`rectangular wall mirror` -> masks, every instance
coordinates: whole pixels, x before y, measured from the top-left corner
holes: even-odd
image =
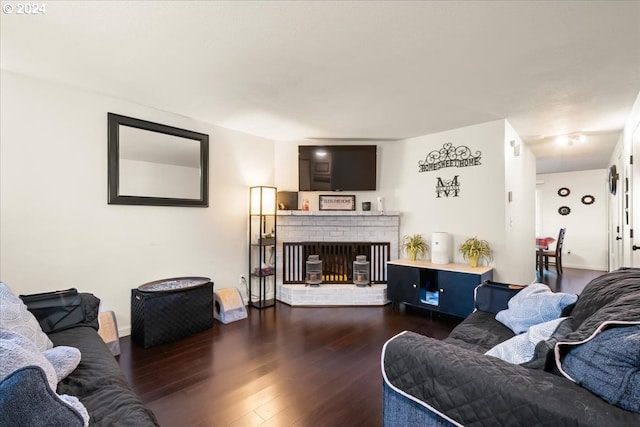
[[[208,135],[116,114],[108,112],[108,204],[171,206],[185,206],[208,207]]]

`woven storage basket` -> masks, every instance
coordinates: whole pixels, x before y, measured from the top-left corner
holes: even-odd
[[[132,289],[131,300],[132,339],[137,345],[147,348],[152,346],[177,340],[213,327],[213,283],[209,281],[205,283],[169,291],[155,291],[149,292],[140,290],[140,288]]]

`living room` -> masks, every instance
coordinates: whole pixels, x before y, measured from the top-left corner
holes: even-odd
[[[399,235],[448,231],[454,234],[456,244],[475,235],[492,243],[495,281],[527,284],[535,280],[535,196],[537,176],[534,133],[517,130],[522,106],[511,98],[551,99],[560,106],[555,112],[578,110],[579,103],[596,104],[609,95],[608,88],[556,102],[551,87],[528,87],[517,93],[502,93],[502,99],[513,103],[509,117],[500,105],[467,103],[466,91],[502,92],[500,80],[515,79],[518,86],[550,70],[517,67],[527,54],[545,60],[532,41],[519,55],[508,55],[509,44],[455,58],[431,80],[424,72],[437,64],[397,55],[402,38],[368,49],[359,66],[347,60],[364,40],[347,29],[362,16],[368,17],[367,34],[402,18],[396,27],[423,38],[421,19],[436,27],[437,8],[412,18],[412,5],[398,2],[399,13],[379,1],[369,9],[361,2],[345,2],[346,14],[309,2],[285,2],[275,11],[248,4],[236,7],[225,1],[205,19],[195,5],[151,9],[159,3],[133,4],[127,16],[98,2],[82,4],[46,2],[47,10],[41,17],[2,13],[0,278],[21,295],[74,287],[100,297],[103,310],[115,311],[121,338],[131,334],[130,290],[153,280],[185,276],[211,277],[216,289],[235,287],[246,297],[246,289],[239,277],[247,274],[249,186],[270,184],[280,190],[297,191],[297,149],[299,145],[374,144],[378,151],[377,191],[353,193],[358,203],[384,198],[385,209],[402,215]],[[107,115],[111,112],[209,135],[209,206],[204,208],[111,205],[107,203]],[[601,46],[621,46],[607,57],[618,79],[609,83],[620,110],[598,111],[603,117],[588,116],[572,128],[564,127],[565,116],[538,135],[553,135],[593,129],[593,133],[615,130],[614,147],[594,181],[604,179],[611,163],[634,184],[623,160],[640,146],[632,137],[640,121],[637,45],[637,6],[632,1],[623,12],[596,1],[592,9],[580,13],[578,23],[566,30],[558,29],[572,13],[570,5],[558,6],[559,22],[552,22],[557,36],[569,37],[581,24],[598,36],[612,34]],[[200,70],[201,46],[192,53],[172,37],[168,25],[170,14],[183,28],[234,24],[249,32],[247,38],[210,36],[245,53]],[[459,175],[460,197],[435,198],[437,173],[419,173],[418,162],[447,143],[466,146],[482,155],[481,165],[442,173],[448,180]],[[612,222],[598,232],[598,259],[579,262],[589,255],[589,237],[573,230],[574,250],[585,254],[574,266],[595,269],[637,265],[628,231],[639,220],[628,206],[631,223],[621,224],[619,262],[611,263]],[[502,32],[493,32],[469,51],[511,37],[511,30],[533,31],[538,24],[522,17],[529,12],[550,19],[551,14],[528,4],[525,11],[491,9],[497,20],[513,17]],[[243,75],[250,68],[263,68],[269,79],[277,61],[296,68],[279,79],[247,81],[244,91],[225,90],[224,84],[211,82],[217,93],[199,85],[226,73]],[[358,90],[364,70],[373,74],[381,89],[353,107],[353,99],[323,96],[328,86],[346,81]],[[311,46],[296,46],[294,30],[283,25],[294,16],[304,23],[325,22],[312,31],[323,61],[337,55],[341,63],[321,64],[303,54]],[[385,86],[387,67],[374,68],[376,50],[417,82],[424,80],[425,87],[400,84],[403,72]],[[611,200],[604,183],[590,192],[609,218],[621,216],[621,192]],[[438,126],[404,129],[381,126],[393,110]],[[288,95],[301,106],[316,105],[298,122],[277,109],[278,99]],[[442,14],[461,14],[450,24],[457,33],[472,22],[473,10],[445,9]],[[436,97],[450,102],[415,111],[406,108],[403,100]],[[109,57],[137,37],[145,40],[146,50]],[[421,51],[422,39],[407,46],[412,55],[436,55],[438,46]],[[235,97],[253,90],[262,96],[251,109]],[[312,93],[296,93],[307,79],[321,81]],[[485,62],[497,63],[506,72],[489,78]],[[318,192],[299,195],[310,200],[312,212],[318,209]],[[222,103],[200,105],[199,90]],[[345,126],[351,120],[370,132],[357,134]],[[481,24],[465,34],[465,44],[483,31]],[[65,28],[64,14],[77,16],[76,27]],[[580,52],[584,53],[593,40],[582,33]],[[362,103],[376,106],[358,119]],[[590,86],[602,84],[601,75],[594,71]],[[581,181],[582,171],[573,170],[572,185]],[[570,57],[559,68],[575,71]],[[264,13],[276,23],[258,25]],[[323,115],[334,126],[323,132]],[[581,57],[589,67],[601,59]],[[288,49],[300,59],[282,58]],[[455,38],[448,49],[463,49]],[[332,43],[328,53],[322,49],[323,42]],[[264,128],[272,129],[272,136],[265,136]],[[255,27],[240,25],[245,19]],[[67,67],[76,70],[67,78]],[[101,43],[109,43],[100,55]]]

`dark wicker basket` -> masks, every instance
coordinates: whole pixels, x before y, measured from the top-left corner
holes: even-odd
[[[205,282],[185,287],[178,287],[162,291],[154,290],[148,292],[140,289],[151,289],[150,283],[132,290],[131,299],[132,337],[133,342],[145,348],[177,340],[213,327],[213,284],[210,280]],[[155,285],[163,281],[150,282]],[[166,279],[174,281],[178,279]]]

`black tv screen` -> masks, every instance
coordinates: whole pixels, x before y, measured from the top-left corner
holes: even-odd
[[[336,145],[334,146],[299,146],[299,191],[376,191],[377,146],[373,145]]]

